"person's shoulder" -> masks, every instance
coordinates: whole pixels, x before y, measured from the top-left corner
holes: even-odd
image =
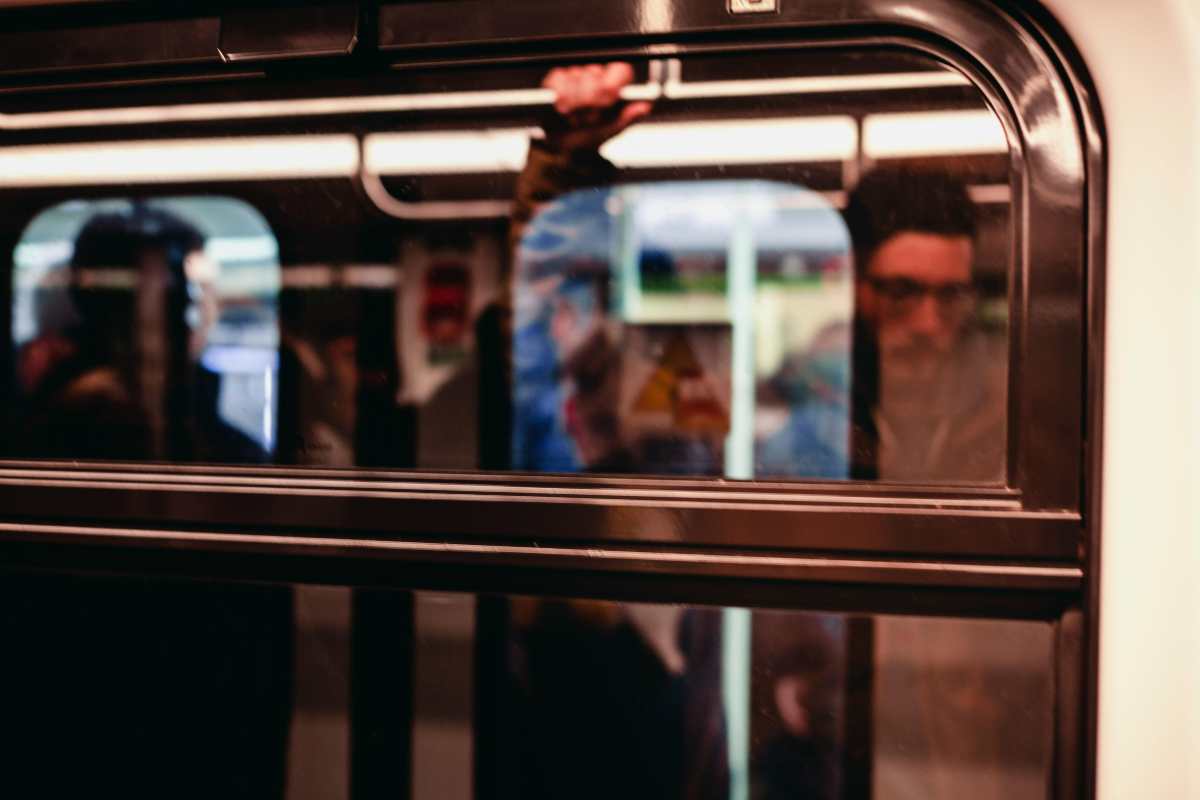
[[[961,373],[957,379],[968,381],[985,401],[992,401],[999,397],[1002,406],[1007,393],[1009,365],[1009,338],[1005,332],[979,328],[975,328],[966,332],[959,351],[961,355],[959,359]]]
[[[126,386],[116,369],[109,367],[95,367],[82,372],[65,386],[60,397],[63,404],[73,406],[86,406],[103,405],[115,407],[122,407],[132,405],[132,399]]]

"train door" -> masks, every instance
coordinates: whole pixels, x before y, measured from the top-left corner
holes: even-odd
[[[14,56],[0,79],[0,238],[12,264],[0,287],[5,428],[0,434],[5,596],[7,751],[20,754],[11,781],[23,792],[315,797],[1089,797],[1094,609],[1089,597],[1096,420],[1086,366],[1094,358],[1102,161],[1084,76],[1042,20],[982,3],[620,2],[600,5],[439,2],[269,3],[213,11],[121,5],[4,10],[0,45]]]

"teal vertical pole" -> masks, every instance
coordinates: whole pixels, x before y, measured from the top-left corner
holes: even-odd
[[[640,249],[636,228],[636,189],[613,189],[609,197],[610,211],[616,218],[616,260],[619,285],[613,295],[618,298],[620,319],[624,322],[634,322],[640,319],[642,291],[639,265]]]
[[[754,314],[757,263],[755,243],[750,222],[739,207],[727,258],[727,296],[732,332],[730,427],[725,449],[725,473],[728,478],[748,479],[753,477],[753,422],[755,401]],[[727,738],[730,781],[730,800],[748,800],[750,775],[751,647],[751,615],[749,609],[727,608],[723,610],[722,645],[722,688]]]

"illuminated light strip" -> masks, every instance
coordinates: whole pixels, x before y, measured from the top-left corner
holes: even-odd
[[[281,274],[281,284],[283,288],[296,289],[322,288],[333,285],[334,279],[334,268],[326,265],[299,265],[282,269]]]
[[[357,172],[359,160],[358,140],[352,135],[256,137],[8,147],[0,149],[0,186],[12,187],[212,181],[333,177],[350,177]]]
[[[1007,153],[1009,148],[1004,130],[996,116],[986,109],[981,111],[923,112],[869,115],[863,120],[863,152],[866,157],[875,159],[920,156]]]
[[[802,161],[841,161],[854,157],[857,143],[857,130],[853,118],[846,116],[832,116],[729,121],[665,123],[644,123],[631,127],[604,145],[600,152],[619,167],[691,166],[778,163]]]
[[[822,211],[827,210],[831,207],[838,208],[843,208],[847,201],[847,192],[841,190],[819,191],[809,191],[786,193],[773,202],[779,209],[796,210],[813,210]]]
[[[318,135],[25,146],[0,149],[0,186],[12,187],[276,179],[355,176],[359,167],[359,144],[353,135]],[[704,122],[644,123],[630,128],[603,146],[601,153],[623,168],[840,161],[854,157],[858,138],[853,118],[846,116]],[[364,162],[366,174],[450,174],[520,170],[532,129],[500,129],[479,131],[381,134],[366,136]],[[1003,131],[989,111],[877,116],[865,120],[864,152],[874,158],[904,155],[1007,152]]]
[[[967,188],[970,199],[977,204],[999,204],[1011,202],[1011,187],[1006,184],[969,185]]]
[[[517,172],[523,168],[534,129],[519,128],[515,129],[490,129],[479,131],[441,131],[434,133],[405,133],[368,135],[363,141],[363,166],[367,171],[378,174],[398,174],[403,175]]]
[[[663,88],[663,96],[672,99],[689,99],[794,94],[879,91],[971,85],[969,80],[960,74],[948,72],[926,72],[779,78],[744,80],[688,82],[667,81]]]
[[[254,293],[277,290],[282,286],[287,288],[314,289],[335,287],[372,288],[382,289],[396,287],[402,283],[399,268],[388,264],[354,264],[336,267],[324,265],[303,265],[285,268],[272,267],[264,270],[237,271],[230,275],[223,275],[219,285],[225,294]],[[26,291],[67,287],[72,282],[84,289],[132,289],[137,287],[141,273],[137,269],[125,267],[59,269],[33,280],[29,274],[18,280],[17,291]]]
[[[773,163],[800,161],[840,161],[854,156],[857,133],[852,117],[846,116],[704,122],[638,123],[601,147],[601,153],[620,168]],[[368,173],[406,175],[516,172],[524,168],[529,140],[537,129],[519,128],[429,133],[373,134],[365,138],[363,164]]]
[[[139,286],[140,271],[127,267],[94,267],[92,268],[82,268],[71,271],[70,277],[79,288],[86,289],[133,290]],[[58,280],[51,282],[65,283],[64,279],[67,275],[55,276]]]
[[[386,264],[358,264],[343,266],[340,277],[342,284],[349,287],[382,289],[395,287],[400,284],[400,271],[398,266]]]
[[[321,289],[335,287],[373,288],[382,289],[395,287],[402,284],[402,274],[397,266],[385,264],[361,264],[338,267],[316,264],[291,266],[283,269],[280,276],[282,288],[290,289]]]

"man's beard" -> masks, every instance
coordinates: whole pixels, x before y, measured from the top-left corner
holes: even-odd
[[[941,385],[951,354],[927,339],[896,346],[884,348],[880,354],[880,404],[899,413],[929,413],[934,406],[930,404],[941,394]]]

